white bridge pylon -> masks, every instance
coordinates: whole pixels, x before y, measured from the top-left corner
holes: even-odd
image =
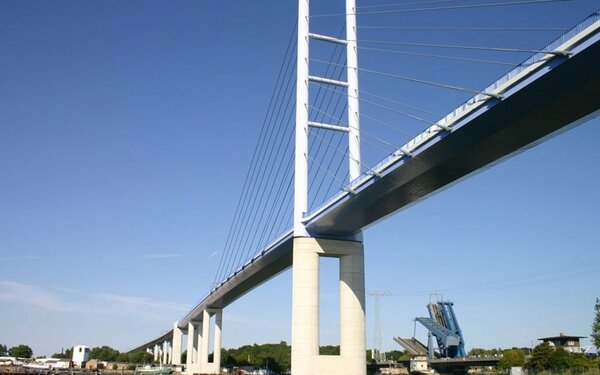
[[[364,251],[361,233],[345,240],[319,239],[317,233],[308,233],[303,222],[308,206],[309,127],[314,127],[348,133],[348,145],[349,177],[351,182],[359,177],[361,173],[358,74],[357,37],[355,0],[346,0],[346,40],[310,33],[310,0],[299,0],[298,25],[295,161],[293,262],[292,267],[292,343],[291,369],[293,375],[332,374],[366,374],[365,292]],[[338,258],[340,274],[339,284],[340,318],[340,356],[319,356],[319,260],[321,256]],[[347,91],[348,127],[309,121],[309,86],[311,82],[344,87]],[[328,77],[317,77],[310,74],[310,40],[345,45],[347,53],[347,82],[335,80]]]
[[[318,128],[348,133],[348,166],[350,182],[361,176],[357,36],[355,0],[345,0],[346,20],[346,39],[311,33],[309,28],[310,18],[310,0],[298,0],[298,29],[295,156],[293,252],[292,271],[292,375],[337,374],[366,375],[365,285],[364,264],[364,253],[361,231],[345,239],[318,238],[318,233],[310,233],[306,230],[304,222],[308,207],[309,127]],[[189,320],[186,327],[180,327],[179,322],[175,322],[172,333],[156,340],[153,352],[156,361],[177,366],[182,365],[181,360],[183,335],[187,334],[187,353],[184,374],[219,374],[221,369],[222,308],[206,308]],[[336,356],[319,356],[319,257],[339,258],[340,344],[340,354]],[[343,87],[347,89],[348,127],[309,121],[309,86],[312,82]],[[309,62],[309,46],[311,41],[346,45],[347,57],[346,81],[310,75]],[[214,356],[209,357],[209,339],[212,334]]]
[[[309,155],[308,143],[310,127],[320,128],[332,131],[339,131],[348,133],[348,145],[349,181],[357,179],[361,174],[360,129],[357,36],[355,0],[346,0],[346,36],[345,40],[310,32],[310,0],[299,0],[298,13],[297,73],[296,96],[295,168],[294,181],[294,237],[310,237],[303,224],[308,208],[308,177]],[[315,122],[309,120],[309,87],[312,81],[321,84],[345,87],[347,91],[348,126],[342,126]],[[328,77],[318,77],[310,74],[310,44],[311,40],[337,44],[346,46],[347,64],[347,81],[334,80]]]

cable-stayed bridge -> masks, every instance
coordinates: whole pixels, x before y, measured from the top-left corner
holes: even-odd
[[[182,336],[187,333],[187,373],[218,373],[220,365],[222,310],[246,293],[286,269],[293,268],[292,368],[293,374],[326,373],[365,373],[364,262],[361,230],[465,178],[595,116],[600,109],[600,70],[597,63],[600,56],[600,14],[596,12],[542,48],[513,48],[358,39],[356,16],[407,12],[529,5],[553,1],[528,1],[472,3],[448,6],[423,1],[415,8],[403,8],[388,4],[360,9],[350,0],[344,13],[311,14],[306,1],[300,1],[298,27],[290,40],[276,89],[270,105],[219,267],[209,293],[164,335],[137,348],[152,349],[157,357],[161,351],[165,361],[178,364],[183,345]],[[526,52],[532,55],[481,91],[455,85],[358,66],[358,53],[362,50],[455,59],[484,63],[499,63],[488,59],[415,52],[418,48],[434,48],[499,52]],[[421,116],[391,108],[380,102],[409,105],[358,87],[358,77],[360,72],[377,76],[385,81],[403,81],[455,91],[470,95],[463,104],[436,120],[428,120],[433,114],[422,108],[414,108]],[[318,260],[320,256],[340,258],[340,357],[318,356]],[[362,110],[370,105],[427,124],[425,131],[406,134],[404,143],[398,146],[383,136],[366,131],[362,125],[370,120],[384,127],[394,127],[388,119],[382,120]],[[329,17],[343,17],[346,36],[313,32],[312,24]],[[367,142],[389,147],[386,156],[374,162],[367,162],[362,146]],[[402,27],[388,22],[381,26],[367,26],[374,29],[389,30]],[[213,357],[209,362],[209,334],[213,336]],[[333,47],[331,52],[325,47],[312,48],[315,43]],[[410,51],[396,49],[401,46],[415,48]],[[295,74],[295,83],[284,78]],[[216,324],[211,331],[210,323],[213,315]],[[296,155],[284,152],[293,149]]]

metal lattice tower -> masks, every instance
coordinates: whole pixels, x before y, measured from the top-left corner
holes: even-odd
[[[386,359],[382,355],[382,344],[381,319],[380,314],[381,308],[381,304],[380,297],[385,297],[392,296],[391,292],[387,291],[376,290],[374,291],[368,291],[366,295],[372,296],[374,300],[375,317],[374,328],[373,345],[372,358],[377,362],[379,362]]]

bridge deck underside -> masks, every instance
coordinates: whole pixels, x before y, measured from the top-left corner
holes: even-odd
[[[568,64],[561,64],[505,99],[488,105],[485,111],[473,119],[437,140],[433,144],[385,175],[381,179],[317,217],[307,224],[308,230],[313,233],[331,236],[348,236],[461,180],[541,142],[577,124],[579,120],[600,109],[600,70],[597,65],[600,60],[600,42],[596,43],[571,59]]]
[[[308,221],[305,226],[314,237],[345,238],[394,213],[406,208],[447,187],[502,160],[535,145],[596,115],[600,109],[600,70],[597,65],[600,60],[600,36],[596,35],[588,45],[567,60],[560,58],[553,59],[542,69],[515,86],[503,100],[490,100],[479,110],[456,125],[451,133],[443,132],[420,147],[412,158],[402,160],[386,169],[381,178],[363,186],[356,194],[347,196]],[[225,280],[187,314],[179,323],[179,328],[186,329],[188,322],[195,319],[205,308],[223,308],[257,286],[288,268],[292,265],[292,233],[288,232],[276,242]],[[150,343],[162,341],[163,336]],[[149,343],[136,349],[148,347]]]
[[[555,66],[549,71],[517,90],[505,99],[488,103],[484,111],[455,128],[454,132],[441,135],[422,147],[414,157],[396,166],[392,166],[382,178],[324,212],[307,223],[307,228],[316,237],[346,237],[447,187],[502,160],[537,144],[577,124],[600,109],[600,70],[597,65],[600,60],[600,40],[568,60],[568,65],[557,60]],[[180,324],[182,328],[205,308],[226,306],[253,288],[291,266],[291,232],[258,257],[225,281],[210,295],[192,310]]]

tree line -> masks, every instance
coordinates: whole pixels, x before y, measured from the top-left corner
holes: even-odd
[[[468,356],[501,356],[497,366],[501,371],[515,367],[524,367],[533,371],[556,370],[563,370],[584,371],[600,367],[600,362],[598,358],[589,358],[579,353],[571,353],[561,348],[554,349],[547,343],[542,343],[532,350],[528,348],[494,349],[487,349],[475,348],[468,352]],[[222,349],[222,365],[228,367],[234,367],[251,366],[256,368],[267,367],[276,372],[283,372],[291,369],[291,347],[284,340],[278,344],[247,345],[234,349]],[[408,360],[410,357],[408,353],[398,350],[394,350],[383,354],[387,360]],[[321,346],[320,355],[339,355],[339,346]],[[366,351],[367,361],[371,358],[370,351]]]
[[[0,344],[0,356],[8,356],[22,358],[31,358],[33,355],[33,351],[29,346],[21,344],[10,348],[9,349],[6,345]]]
[[[127,363],[154,363],[154,355],[143,351],[138,351],[130,353],[122,353],[108,346],[103,346],[99,347],[91,348],[89,359],[95,359],[101,361]],[[0,344],[0,356],[8,356],[28,359],[33,357],[33,350],[27,345],[22,344],[9,348],[6,345]],[[73,348],[70,348],[59,353],[54,353],[51,357],[60,359],[71,360]]]
[[[503,356],[498,363],[498,369],[508,369],[512,367],[524,367],[530,370],[538,371],[553,370],[566,370],[583,371],[599,367],[600,363],[597,358],[590,358],[580,353],[571,353],[561,348],[552,348],[549,343],[545,342],[532,349],[528,348],[496,349],[486,350],[488,349],[475,348],[469,351],[468,356]]]
[[[530,354],[530,348],[493,349],[489,350],[478,348],[470,350],[468,356],[503,355],[498,365],[501,370],[516,366],[522,366],[532,370],[583,370],[600,367],[600,361],[596,359],[590,359],[581,354],[570,353],[561,348],[552,349],[548,343],[542,343],[534,348]],[[242,366],[265,367],[277,372],[282,372],[291,369],[291,348],[284,340],[278,344],[248,345],[233,349],[222,349],[222,366]],[[90,359],[96,359],[100,361],[130,363],[154,363],[154,355],[143,351],[131,353],[122,353],[108,346],[91,348]],[[32,358],[33,352],[29,346],[23,344],[8,348],[0,343],[0,356],[7,355],[20,358]],[[600,299],[596,298],[594,320],[592,326],[591,339],[596,348],[600,348]],[[395,350],[384,354],[386,358],[392,360],[408,359],[408,355],[401,351]],[[339,346],[322,346],[319,354],[326,355],[339,355]],[[70,359],[72,354],[72,348],[60,353],[55,353],[52,357]],[[187,352],[183,352],[181,360],[185,363]],[[368,350],[365,356],[370,357]]]
[[[568,352],[561,348],[552,348],[549,343],[542,343],[532,350],[528,348],[492,349],[473,348],[469,351],[468,356],[501,356],[498,366],[499,369],[507,369],[517,366],[536,371],[555,370],[566,370],[583,371],[600,367],[600,360],[596,358],[589,358],[581,354]],[[284,340],[277,344],[245,345],[238,348],[221,349],[222,367],[236,367],[251,366],[257,368],[266,368],[279,373],[287,371],[291,368],[291,347]],[[143,351],[139,351],[131,353],[122,353],[115,349],[108,346],[92,347],[89,358],[100,361],[137,364],[154,362],[153,354]],[[7,355],[20,358],[31,358],[33,353],[30,347],[26,345],[20,345],[9,348],[0,344],[0,356]],[[405,360],[410,358],[406,351],[394,350],[384,354],[387,360]],[[320,355],[339,355],[339,346],[321,346]],[[53,354],[52,357],[70,360],[72,355],[72,348]],[[185,364],[187,352],[183,352],[181,360]],[[367,350],[366,354],[368,361],[371,353]]]
[[[96,347],[91,349],[90,354],[90,359],[95,359],[101,361],[111,362],[128,363],[154,363],[154,355],[145,351],[138,351],[130,353],[122,353],[117,350],[112,348],[108,346],[103,346],[101,347]]]

